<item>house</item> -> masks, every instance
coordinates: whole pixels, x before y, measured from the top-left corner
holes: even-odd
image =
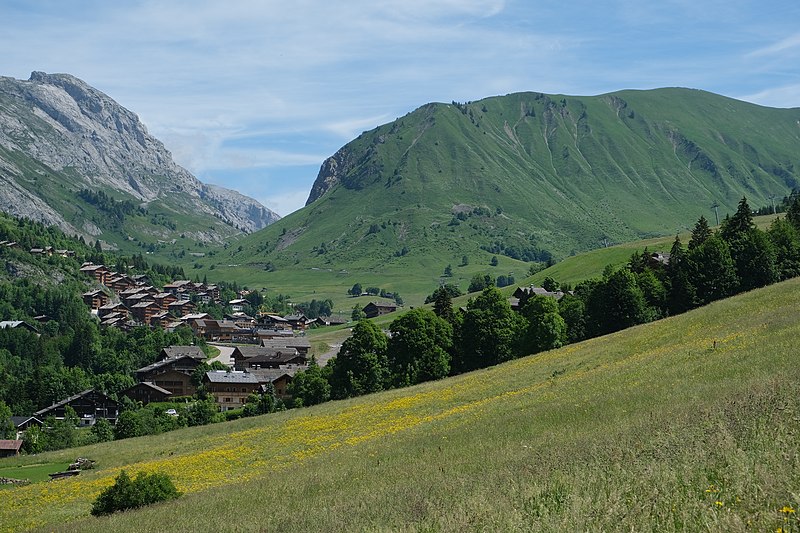
[[[311,347],[310,342],[306,337],[292,337],[290,338],[283,338],[265,339],[261,341],[261,346],[268,348],[280,349],[283,348],[295,348],[300,355],[307,357]]]
[[[255,325],[255,319],[246,314],[242,312],[238,312],[226,315],[225,314],[225,319],[233,322],[241,328],[252,329]]]
[[[245,306],[249,305],[249,302],[247,300],[239,298],[240,299],[234,299],[229,301],[228,304],[231,308],[232,312],[236,313],[237,312],[242,312]]]
[[[154,327],[158,326],[166,329],[172,321],[173,317],[166,311],[159,311],[151,317],[150,321],[150,325]]]
[[[330,326],[337,325],[341,325],[346,324],[349,320],[349,318],[344,317],[340,315],[335,316],[322,316],[318,318],[318,322],[322,325]]]
[[[257,329],[255,332],[255,337],[256,341],[260,344],[264,340],[283,338],[290,338],[294,337],[293,331],[289,329]]]
[[[123,314],[127,314],[127,311],[122,303],[107,303],[98,308],[98,315],[101,319],[113,313]]]
[[[194,304],[188,300],[182,300],[178,299],[178,300],[168,304],[168,311],[176,317],[180,317],[189,313],[195,308]]]
[[[173,294],[168,292],[157,293],[157,294],[153,296],[154,301],[156,302],[163,311],[169,311],[169,305],[177,301],[177,297]]]
[[[556,300],[560,300],[565,294],[561,291],[547,291],[545,288],[532,286],[526,287],[518,287],[513,294],[508,300],[512,309],[518,312],[522,302],[533,296],[542,296],[555,298]]]
[[[149,325],[153,316],[160,312],[160,309],[157,303],[153,301],[143,301],[138,303],[137,303],[130,308],[131,313],[135,319],[142,323],[142,324]]]
[[[257,378],[252,374],[247,372],[219,370],[219,371],[208,371],[203,378],[203,383],[206,389],[215,399],[220,411],[225,411],[243,407],[246,402],[249,395],[257,392],[259,388],[260,384]]]
[[[293,369],[255,369],[250,371],[257,379],[260,382],[259,393],[266,393],[266,385],[270,382],[273,386],[275,396],[285,401],[291,399],[291,395],[288,392],[288,387],[292,380],[295,373],[300,369],[295,368]]]
[[[151,382],[140,382],[120,392],[120,394],[126,396],[132,400],[140,402],[145,405],[149,403],[169,401],[172,395],[170,391],[163,388]]]
[[[37,328],[31,325],[24,321],[0,321],[0,329],[7,329],[5,328],[14,329],[26,329],[34,333],[38,333]]]
[[[204,361],[207,357],[200,347],[193,345],[177,345],[163,348],[157,357],[157,361],[161,361],[169,359],[176,359],[185,356],[191,357],[200,361]]]
[[[175,295],[178,295],[178,293],[186,292],[188,290],[188,286],[192,283],[190,280],[178,280],[163,286],[164,292],[169,292]]]
[[[0,440],[0,458],[18,456],[23,442],[22,440]]]
[[[252,346],[237,346],[231,354],[231,359],[236,370],[261,369],[271,368],[275,369],[293,366],[305,366],[307,362],[306,356],[299,353],[295,348],[281,347],[276,348],[272,347]]]
[[[145,292],[136,292],[138,293],[121,296],[124,305],[130,309],[135,305],[142,302],[154,302],[153,298]]]
[[[92,277],[101,284],[105,284],[106,281],[110,273],[109,269],[104,265],[97,265],[90,263],[85,263],[79,270],[83,273],[88,275]]]
[[[109,299],[108,295],[99,289],[85,292],[82,296],[84,303],[92,309],[97,310],[108,303]]]
[[[157,361],[152,364],[139,369],[135,371],[135,376],[138,382],[149,382],[167,390],[175,396],[190,396],[196,392],[196,387],[191,381],[191,376],[195,369],[202,361],[194,358],[190,355],[181,355],[179,356]]]
[[[205,332],[203,335],[206,340],[229,342],[251,342],[252,338],[252,333],[250,329],[241,328],[231,321],[222,321],[210,319],[206,319],[203,321],[205,328]]]
[[[11,420],[17,432],[17,438],[19,439],[24,432],[31,427],[43,427],[43,422],[37,418],[33,416],[12,416]]]
[[[286,318],[271,314],[264,314],[259,317],[258,325],[266,329],[291,329],[291,326]]]
[[[298,315],[289,315],[284,317],[289,326],[294,330],[305,330],[309,324],[309,320],[303,313]]]
[[[363,311],[367,318],[374,318],[385,315],[397,311],[398,307],[395,303],[382,303],[371,302],[365,306],[364,305]]]
[[[120,407],[119,403],[101,392],[93,389],[88,389],[34,413],[35,417],[41,420],[51,416],[63,420],[65,416],[65,411],[67,406],[74,409],[80,421],[81,426],[93,425],[97,419],[104,418],[112,424],[116,423]]]

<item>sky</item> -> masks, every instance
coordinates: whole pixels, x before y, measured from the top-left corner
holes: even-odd
[[[202,181],[232,188],[252,197],[284,217],[304,205],[322,162],[359,134],[402,116],[428,102],[473,101],[486,97],[524,91],[574,95],[596,95],[623,89],[645,89],[670,86],[697,88],[771,107],[800,107],[800,3],[795,0],[611,0],[607,1],[473,0],[224,0],[0,0],[0,75],[26,80],[34,70],[75,75],[137,114],[152,134],[163,142],[177,161]]]

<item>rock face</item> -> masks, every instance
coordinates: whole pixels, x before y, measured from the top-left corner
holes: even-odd
[[[208,235],[209,240],[218,240],[237,231],[253,232],[277,220],[278,216],[255,200],[230,190],[203,184],[172,160],[171,154],[160,141],[151,136],[135,114],[121,106],[106,95],[71,75],[34,72],[27,82],[0,76],[0,210],[58,225],[69,233],[86,234],[84,221],[74,214],[67,215],[58,200],[84,188],[94,191],[101,190],[119,199],[129,199],[145,207],[157,203],[176,215],[198,219],[198,224],[215,227]],[[199,222],[203,217],[212,221]]]

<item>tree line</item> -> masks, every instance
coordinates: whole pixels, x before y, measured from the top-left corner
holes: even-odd
[[[800,200],[796,197],[783,218],[776,219],[765,232],[756,227],[746,197],[741,200],[735,214],[726,218],[715,233],[703,216],[696,222],[686,247],[677,236],[668,256],[655,256],[647,251],[634,253],[627,264],[619,268],[607,267],[601,277],[581,282],[572,289],[547,279],[548,290],[565,290],[561,300],[541,295],[522,296],[518,311],[513,311],[507,298],[491,283],[463,309],[453,309],[451,299],[454,293],[450,287],[441,286],[425,302],[433,302],[433,309],[416,308],[390,323],[388,335],[371,321],[359,320],[337,355],[324,368],[312,363],[306,371],[297,373],[290,388],[297,405],[308,405],[410,385],[474,370],[680,313],[732,295],[800,275]]]

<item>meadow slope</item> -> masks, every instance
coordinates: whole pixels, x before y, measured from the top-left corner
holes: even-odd
[[[420,531],[489,530],[495,531],[632,530],[796,531],[800,526],[794,510],[800,507],[800,371],[798,364],[800,280],[792,280],[707,306],[687,314],[439,382],[250,419],[2,462],[2,466],[89,456],[101,467],[76,479],[20,487],[0,505],[0,528],[8,530],[123,531],[333,531],[398,530]],[[88,516],[92,499],[122,469],[167,472],[186,495],[176,502],[100,519]]]

